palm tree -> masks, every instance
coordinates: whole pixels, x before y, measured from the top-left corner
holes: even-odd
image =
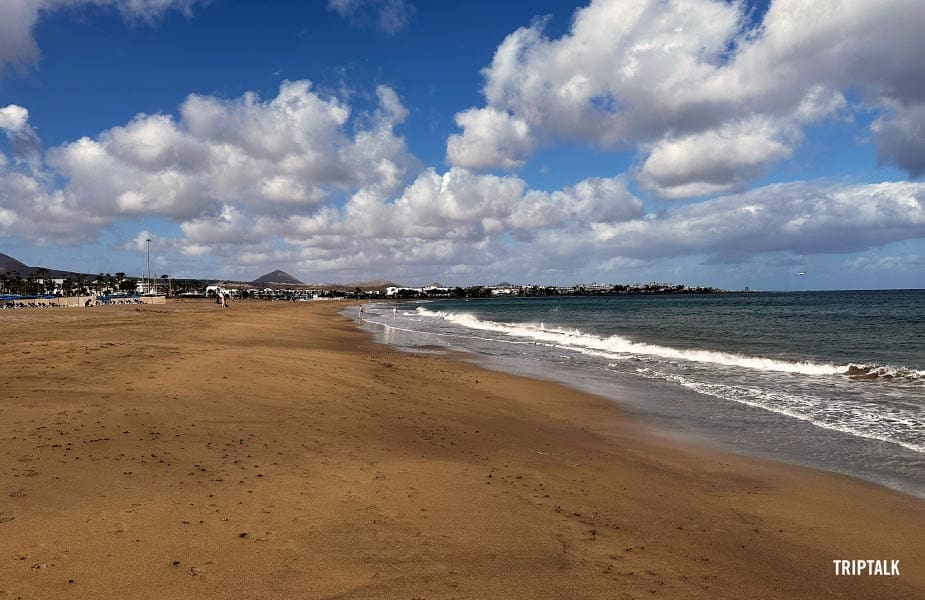
[[[32,275],[36,281],[36,292],[40,293],[44,293],[48,291],[48,281],[49,269],[42,267],[40,267],[35,269]],[[39,285],[38,280],[41,279],[41,283]]]
[[[27,294],[31,295],[37,293],[37,281],[36,272],[34,271],[27,276]]]
[[[22,294],[24,290],[24,284],[22,276],[19,272],[14,270],[12,274],[12,281],[13,285],[10,291],[15,294]]]

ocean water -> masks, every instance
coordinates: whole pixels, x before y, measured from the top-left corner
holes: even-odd
[[[364,322],[385,342],[416,351],[438,348],[465,351],[489,367],[551,379],[612,398],[669,434],[695,437],[722,448],[845,473],[925,498],[925,290],[900,290],[609,297],[562,297],[418,301],[370,304],[365,311]]]

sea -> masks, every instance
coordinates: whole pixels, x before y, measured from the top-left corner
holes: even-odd
[[[461,352],[488,368],[552,380],[612,399],[663,435],[691,439],[726,450],[833,471],[874,482],[921,498],[925,497],[925,290],[887,290],[675,295],[501,298],[394,301],[367,304],[362,315],[352,313],[381,341],[411,352]]]

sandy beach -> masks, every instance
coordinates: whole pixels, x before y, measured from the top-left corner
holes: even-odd
[[[410,355],[379,345],[340,314],[342,303],[237,302],[224,311],[211,302],[187,301],[158,306],[20,310],[0,314],[0,600],[55,598],[835,598],[925,598],[925,505],[917,499],[848,478],[667,441],[636,423],[614,403],[549,383],[487,371],[450,357]],[[899,559],[901,576],[835,576],[833,559]]]

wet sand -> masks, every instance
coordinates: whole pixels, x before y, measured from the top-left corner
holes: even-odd
[[[925,502],[840,476],[665,441],[636,424],[613,403],[556,385],[488,371],[446,357],[407,355],[376,344],[339,314],[340,303],[237,303],[223,311],[212,303],[189,301],[159,306],[21,310],[0,315],[0,600],[51,598],[916,598],[925,598]],[[901,576],[834,576],[833,559],[899,559]]]

